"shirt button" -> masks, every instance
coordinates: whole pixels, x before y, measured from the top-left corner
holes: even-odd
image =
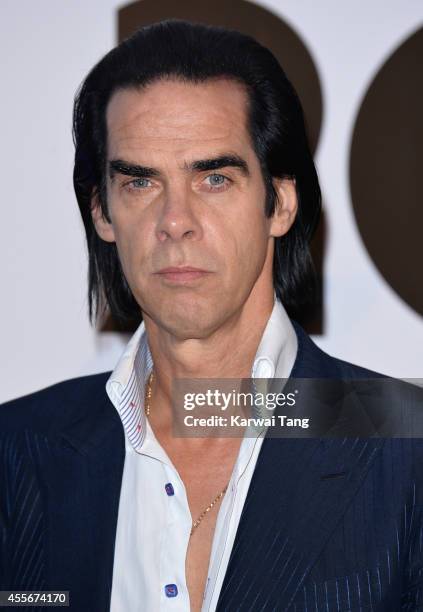
[[[168,496],[173,496],[174,494],[174,489],[172,484],[171,483],[167,483],[165,486],[165,489]]]
[[[176,597],[178,593],[178,589],[176,584],[168,584],[164,586],[166,596],[170,598],[172,597]]]
[[[259,358],[254,365],[254,371],[253,378],[272,378],[274,375],[274,367],[272,363],[269,359],[265,358]]]

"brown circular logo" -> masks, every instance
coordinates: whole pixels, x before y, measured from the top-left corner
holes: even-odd
[[[389,58],[378,72],[364,98],[355,125],[351,147],[350,170],[350,183],[353,207],[358,227],[365,246],[373,261],[384,278],[403,300],[417,312],[423,315],[423,188],[420,182],[423,173],[423,28],[409,37]]]

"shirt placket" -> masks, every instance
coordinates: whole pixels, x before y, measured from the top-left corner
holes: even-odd
[[[159,566],[159,583],[158,588],[160,590],[159,603],[161,611],[187,612],[190,608],[189,595],[186,582],[185,569],[186,556],[192,523],[185,487],[177,471],[164,450],[156,440],[149,424],[147,424],[147,433],[142,452],[160,461],[162,469],[161,495],[165,506],[164,520],[161,528],[163,532],[160,539]]]

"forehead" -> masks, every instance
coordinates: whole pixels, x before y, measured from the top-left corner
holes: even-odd
[[[107,137],[109,158],[139,155],[143,152],[153,154],[169,154],[186,157],[201,155],[222,150],[247,154],[245,149],[251,149],[251,145],[247,122],[248,97],[244,87],[236,82],[226,79],[218,79],[196,84],[175,80],[161,80],[139,89],[131,88],[119,90],[113,94],[107,109]]]

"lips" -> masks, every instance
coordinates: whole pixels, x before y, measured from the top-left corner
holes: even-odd
[[[176,282],[183,282],[195,280],[203,277],[211,273],[206,270],[189,266],[182,266],[180,267],[170,267],[164,268],[155,273],[158,276],[169,281]]]

